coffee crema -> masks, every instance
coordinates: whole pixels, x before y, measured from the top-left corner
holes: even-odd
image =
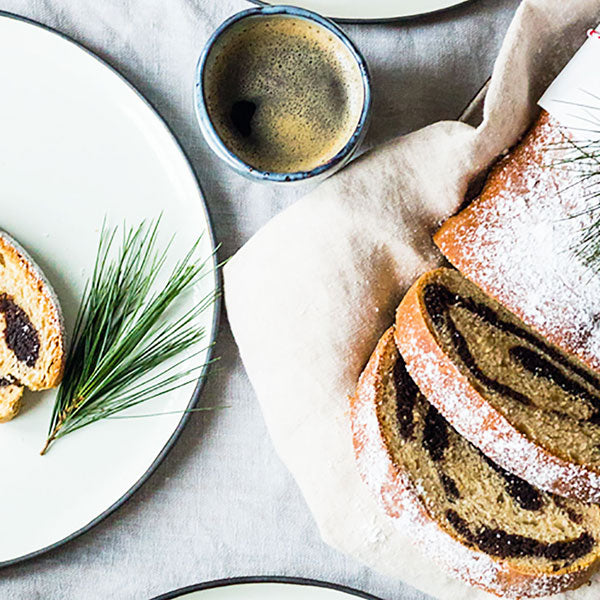
[[[207,60],[204,76],[205,99],[208,113],[217,133],[225,145],[244,162],[257,170],[279,173],[309,171],[333,158],[349,141],[359,122],[365,98],[361,72],[354,56],[339,38],[320,24],[298,17],[280,15],[265,17],[252,17],[232,26],[215,44]]]

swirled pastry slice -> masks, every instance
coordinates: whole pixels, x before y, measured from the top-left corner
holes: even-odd
[[[566,496],[592,502],[600,502],[600,378],[578,359],[554,346],[453,269],[438,269],[422,276],[409,291],[398,308],[396,323],[396,342],[411,375],[428,398],[457,430],[498,464],[540,488]]]
[[[19,244],[5,233],[0,231],[0,379],[8,383],[0,388],[3,411],[0,407],[0,420],[7,420],[17,413],[23,386],[35,391],[56,387],[60,382],[64,368],[65,354],[65,342],[63,322],[58,300],[42,272]]]
[[[408,374],[394,340],[394,332],[392,328],[384,334],[360,379],[352,404],[351,415],[355,450],[361,474],[388,513],[410,539],[450,574],[487,591],[509,598],[539,597],[576,587],[587,581],[598,565],[600,532],[600,507],[575,500],[562,498],[540,490],[496,465],[457,432],[425,397]]]

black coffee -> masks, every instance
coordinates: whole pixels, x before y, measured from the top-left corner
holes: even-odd
[[[230,28],[217,42],[210,53],[204,73],[205,97],[209,114],[218,134],[228,148],[248,164],[262,171],[287,173],[310,170],[326,162],[344,147],[356,128],[364,103],[364,91],[359,68],[353,56],[343,43],[324,27],[305,19],[286,16],[251,17]]]

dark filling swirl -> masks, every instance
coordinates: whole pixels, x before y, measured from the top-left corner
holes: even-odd
[[[0,388],[5,387],[6,387],[18,384],[18,381],[11,375],[7,375],[3,377],[0,377]]]
[[[414,420],[414,411],[416,400],[420,393],[418,387],[408,373],[404,362],[401,356],[398,356],[394,366],[393,376],[397,399],[396,408],[399,430],[401,437],[405,440],[410,439],[413,434],[415,425]]]
[[[427,410],[424,421],[422,445],[434,462],[440,462],[450,444],[450,436],[459,435],[449,424],[434,406],[427,402],[408,373],[403,358],[399,355],[394,367],[394,378],[397,400],[396,411],[400,436],[405,440],[409,440],[413,436],[415,425],[415,412],[417,408],[417,398],[421,397],[423,403],[427,403]],[[541,509],[544,502],[541,492],[522,479],[510,473],[490,460],[483,454],[471,446],[492,469],[502,477],[507,492],[523,509],[534,511]],[[440,472],[440,479],[449,499],[456,499],[460,495],[454,481],[449,478],[444,474]]]
[[[502,477],[504,481],[506,491],[516,502],[522,509],[533,511],[540,510],[543,506],[544,502],[542,493],[536,488],[524,480],[502,468],[487,457],[481,453],[482,457],[492,469]]]
[[[396,391],[399,434],[404,441],[414,440],[416,423],[422,420],[422,446],[436,466],[437,474],[447,500],[453,504],[461,499],[460,490],[455,480],[444,471],[444,455],[458,434],[433,405],[429,404],[407,372],[402,356],[398,356],[393,373]],[[558,569],[573,562],[589,553],[595,545],[595,539],[590,533],[584,532],[574,539],[551,542],[544,542],[527,536],[509,533],[500,528],[487,525],[471,525],[454,510],[449,508],[445,514],[447,521],[466,544],[494,557],[504,558],[536,557],[559,563],[553,566]],[[561,498],[544,494],[528,483],[497,465],[469,443],[470,448],[492,469],[500,476],[507,494],[524,510],[539,511],[547,501],[553,501],[566,512],[571,521],[582,524],[582,517]]]
[[[459,307],[471,313],[493,328],[513,336],[516,340],[515,345],[509,349],[509,356],[525,370],[535,377],[549,381],[560,389],[566,394],[591,406],[593,413],[587,420],[600,425],[600,394],[591,392],[569,374],[576,376],[600,392],[600,381],[592,374],[530,332],[516,324],[502,319],[490,307],[471,298],[462,296],[451,291],[443,285],[431,283],[425,287],[423,298],[428,313],[436,328],[449,331],[451,342],[461,361],[473,377],[486,388],[525,405],[531,405],[532,401],[527,395],[491,377],[482,371],[470,350],[466,340],[458,328],[450,314],[450,307]],[[550,409],[561,416],[565,416],[560,407]],[[533,346],[534,350],[522,344]]]
[[[4,334],[6,344],[20,362],[24,363],[29,367],[34,367],[39,356],[40,346],[40,342],[38,333],[24,310],[14,302],[12,298],[3,292],[0,296],[0,312],[4,315],[6,326]]]
[[[473,531],[468,523],[453,510],[448,510],[446,514],[447,520],[457,533],[469,544],[492,556],[503,558],[536,557],[544,558],[550,561],[565,561],[572,562],[589,553],[594,548],[595,540],[589,533],[585,532],[575,539],[555,542],[542,542],[533,538],[516,534],[510,534],[500,529],[483,526],[479,526]]]

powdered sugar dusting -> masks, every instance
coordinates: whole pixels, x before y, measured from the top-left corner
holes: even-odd
[[[377,409],[385,383],[385,356],[389,349],[391,335],[389,330],[384,336],[361,378],[356,395],[352,401],[352,423],[354,442],[360,472],[365,482],[379,500],[386,511],[393,518],[402,535],[408,535],[424,554],[436,562],[452,576],[507,598],[523,598],[547,596],[570,587],[581,577],[581,572],[554,574],[516,575],[507,564],[473,548],[469,548],[443,530],[439,523],[431,517],[421,499],[424,493],[406,472],[393,463],[387,450],[384,436],[377,415]],[[445,384],[445,378],[431,366],[432,362],[425,361],[422,366],[438,384]],[[459,387],[454,394],[455,404],[459,399]]]
[[[441,350],[426,347],[427,340],[436,345],[432,338],[425,337],[414,326],[398,323],[402,329],[397,338],[399,348],[406,362],[407,370],[430,402],[434,404],[458,432],[501,466],[546,491],[582,498],[595,502],[600,502],[600,475],[584,466],[571,463],[551,454],[519,432],[512,424],[479,395],[466,378]]]
[[[523,146],[502,167],[492,178],[490,189],[467,210],[472,219],[452,221],[438,240],[441,249],[464,274],[556,344],[578,355],[596,368],[600,368],[600,281],[576,254],[575,249],[583,230],[592,217],[582,213],[589,204],[583,187],[577,184],[582,174],[570,166],[557,164],[566,151],[563,129],[550,119],[543,119]]]
[[[366,483],[371,489],[375,489],[388,477],[390,468],[390,461],[388,457],[383,443],[379,446],[372,444],[368,444],[366,440],[381,439],[381,434],[380,427],[376,412],[374,408],[375,397],[375,388],[369,388],[370,393],[373,397],[367,400],[368,402],[360,404],[357,411],[355,422],[362,425],[355,429],[355,437],[359,443],[363,446],[361,460],[363,464],[362,475]],[[372,406],[369,402],[373,402]]]

